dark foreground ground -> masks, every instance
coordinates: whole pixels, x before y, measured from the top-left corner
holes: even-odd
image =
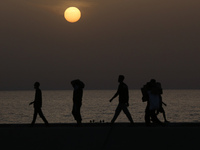
[[[200,123],[170,123],[164,126],[158,126],[146,127],[144,123],[136,123],[133,127],[126,123],[117,123],[112,127],[106,123],[94,123],[90,124],[83,124],[83,127],[78,127],[74,124],[52,124],[48,127],[46,127],[42,124],[38,124],[31,128],[28,124],[0,124],[0,146],[2,150],[6,149],[15,149],[19,150],[23,149],[32,150],[45,150],[49,149],[62,150],[84,150],[82,149],[91,150],[99,150],[103,149],[108,150],[108,149],[112,150],[117,149],[124,150],[128,149],[145,150],[180,150],[184,149],[191,150],[196,150],[200,149]]]

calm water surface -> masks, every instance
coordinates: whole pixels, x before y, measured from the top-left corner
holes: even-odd
[[[170,122],[200,122],[200,90],[164,90],[163,100],[167,105],[167,107],[163,106],[166,112],[167,117]],[[33,106],[29,106],[29,103],[34,100],[35,91],[0,91],[0,123],[29,123],[32,121],[33,111]],[[116,90],[84,90],[83,103],[81,110],[83,122],[87,123],[91,120],[95,120],[95,122],[99,122],[100,120],[104,120],[109,123],[113,116],[118,103],[118,98],[114,99],[112,103],[109,102],[109,99],[115,94]],[[71,114],[72,106],[72,95],[73,91],[69,90],[65,90],[61,91],[43,91],[43,112],[50,124],[51,123],[71,123],[75,122]],[[147,103],[141,101],[142,96],[140,90],[130,90],[129,92],[130,98],[129,102],[130,104],[129,109],[135,122],[144,122],[144,111]],[[128,120],[122,111],[116,122],[128,122]],[[42,123],[42,120],[38,117],[35,123]],[[163,121],[162,114],[159,114],[159,118]]]

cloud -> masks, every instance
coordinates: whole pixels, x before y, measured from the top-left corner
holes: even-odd
[[[39,0],[36,0],[32,1],[25,1],[25,3],[28,3],[33,6],[43,9],[50,11],[59,15],[63,15],[64,10],[67,8],[72,6],[77,7],[80,9],[82,8],[86,8],[90,7],[95,4],[94,3],[93,1],[88,1],[72,0],[67,1],[65,0],[45,0],[41,1]]]

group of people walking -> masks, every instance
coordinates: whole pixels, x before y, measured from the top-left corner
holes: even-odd
[[[148,81],[141,89],[142,95],[142,100],[143,102],[147,102],[147,105],[145,111],[145,122],[147,126],[150,126],[151,120],[154,123],[158,124],[162,124],[162,123],[157,117],[157,116],[159,113],[163,113],[163,115],[165,122],[168,122],[166,118],[165,112],[162,106],[163,105],[167,106],[166,105],[162,100],[162,96],[161,95],[163,92],[161,85],[161,84],[154,79],[151,79],[149,83]]]
[[[141,89],[142,95],[142,100],[143,102],[147,102],[147,105],[145,111],[145,122],[148,127],[152,124],[150,123],[162,124],[162,123],[157,117],[158,113],[163,113],[164,118],[166,123],[167,122],[168,122],[166,118],[164,108],[163,110],[162,104],[166,105],[162,100],[162,95],[161,97],[162,91],[161,84],[154,79],[151,79],[149,83],[148,81]],[[129,103],[129,92],[128,87],[124,82],[125,77],[123,75],[119,75],[118,80],[119,84],[117,92],[114,95],[109,101],[112,102],[114,98],[119,97],[119,103],[115,111],[114,117],[113,117],[111,121],[112,126],[119,115],[122,110],[126,115],[132,126],[134,122],[130,113],[128,109]],[[81,114],[80,111],[82,105],[83,89],[86,86],[83,82],[78,79],[76,80],[71,81],[71,84],[74,90],[73,91],[73,103],[72,114],[77,123],[78,126],[81,126],[82,120]],[[43,119],[44,123],[48,126],[49,124],[44,115],[41,109],[42,107],[42,93],[39,87],[40,87],[40,83],[39,82],[35,82],[34,86],[35,90],[35,100],[28,105],[34,104],[34,111],[33,120],[31,124],[32,126],[34,125],[36,120],[37,114]]]

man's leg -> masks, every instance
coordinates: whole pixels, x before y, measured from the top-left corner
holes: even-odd
[[[72,114],[75,120],[77,120],[77,118],[76,115],[77,117],[76,112],[76,106],[77,105],[73,104]]]
[[[43,114],[42,110],[40,109],[38,109],[39,116],[40,116],[45,123],[47,126],[48,124],[48,122]]]
[[[157,124],[161,124],[161,121],[158,119],[156,113],[155,115],[155,110],[150,110],[150,116],[152,120],[152,122]]]
[[[115,114],[111,122],[113,124],[119,115],[122,109],[121,103],[120,105],[119,103],[115,111]]]
[[[77,123],[80,124],[81,124],[82,118],[80,112],[81,104],[78,104],[77,107],[77,113],[76,111],[77,119]]]
[[[33,118],[31,125],[34,125],[37,117],[37,111],[38,110],[34,109],[34,113]]]
[[[166,118],[166,115],[164,109],[162,108],[163,117],[166,123],[167,122],[168,122]]]
[[[131,123],[134,123],[131,115],[126,105],[124,103],[123,108],[123,112],[124,112]]]
[[[145,111],[145,122],[147,126],[150,126],[150,114],[149,105],[147,104]]]

